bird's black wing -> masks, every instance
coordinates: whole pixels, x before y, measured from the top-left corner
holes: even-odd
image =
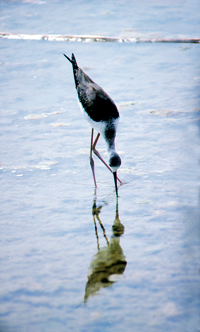
[[[93,120],[97,122],[103,121],[107,121],[111,119],[116,119],[119,117],[119,113],[115,104],[112,100],[102,88],[92,81],[90,82],[86,82],[82,83],[77,86],[77,90],[79,99],[83,107],[88,114],[91,118]]]

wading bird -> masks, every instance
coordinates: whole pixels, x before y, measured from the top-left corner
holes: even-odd
[[[116,194],[118,197],[117,179],[122,185],[122,183],[117,176],[117,171],[121,164],[121,160],[119,156],[115,150],[115,141],[116,131],[119,119],[119,113],[117,107],[113,101],[104,90],[91,79],[88,75],[84,73],[82,69],[78,67],[74,54],[72,53],[71,59],[64,54],[65,57],[71,62],[73,70],[75,85],[77,91],[79,104],[82,111],[87,120],[90,124],[92,128],[91,138],[90,153],[90,163],[93,175],[95,188],[97,187],[94,168],[94,162],[92,156],[92,151],[100,159],[113,174],[115,186]],[[100,134],[104,137],[107,147],[109,158],[109,167],[100,155],[96,149],[96,145],[99,138]],[[96,138],[93,142],[94,128],[98,133]]]

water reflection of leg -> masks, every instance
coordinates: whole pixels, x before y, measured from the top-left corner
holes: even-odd
[[[100,250],[99,241],[98,232],[95,218],[95,215],[93,215],[93,219],[95,228],[95,232],[97,240],[97,249]]]
[[[102,206],[99,206],[97,209],[96,201],[97,199],[96,194],[96,190],[95,188],[94,199],[92,209],[92,211],[93,219],[95,227],[95,231],[97,242],[97,246],[98,250],[100,250],[99,241],[98,230],[97,228],[96,217],[99,221],[99,216],[98,218],[100,211],[101,213]]]
[[[99,215],[96,216],[102,229],[104,237],[107,243],[108,246],[109,244],[108,238],[107,238],[105,229],[100,219]]]
[[[85,292],[84,302],[86,302],[89,296],[96,294],[101,288],[109,287],[120,278],[115,276],[122,275],[126,267],[127,262],[122,249],[120,245],[120,237],[124,232],[124,227],[119,219],[118,204],[118,199],[116,202],[116,208],[115,219],[112,228],[113,234],[109,242],[107,238],[105,229],[103,225],[102,221],[99,216],[102,206],[98,207],[96,203],[97,199],[95,190],[94,202],[93,203],[92,212],[95,228],[95,233],[97,240],[97,246],[98,250],[96,254],[93,258],[90,265],[90,271],[88,276],[88,280],[86,285]],[[97,219],[103,232],[103,235],[106,241],[107,246],[100,249],[98,232],[96,219]]]

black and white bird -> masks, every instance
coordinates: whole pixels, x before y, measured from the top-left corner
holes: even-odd
[[[115,186],[116,194],[118,197],[117,179],[122,185],[122,183],[117,176],[117,171],[121,164],[121,160],[118,154],[115,150],[115,140],[117,127],[119,119],[119,113],[117,107],[113,101],[104,90],[91,79],[88,75],[84,73],[82,69],[78,67],[74,54],[72,53],[71,59],[64,54],[65,57],[71,62],[73,70],[75,85],[77,91],[79,104],[82,111],[87,120],[90,124],[92,128],[91,138],[90,155],[90,162],[92,170],[94,181],[95,187],[97,187],[94,168],[94,162],[92,156],[92,151],[100,159],[113,174]],[[107,149],[109,157],[109,167],[100,155],[96,149],[96,145],[99,138],[100,134],[103,136],[107,145]],[[93,142],[94,134],[94,128],[98,133],[96,138]]]

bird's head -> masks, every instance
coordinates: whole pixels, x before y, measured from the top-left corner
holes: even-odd
[[[110,156],[109,157],[109,165],[111,168],[113,172],[113,173],[117,171],[121,164],[121,160],[119,156],[116,152],[111,152]]]

